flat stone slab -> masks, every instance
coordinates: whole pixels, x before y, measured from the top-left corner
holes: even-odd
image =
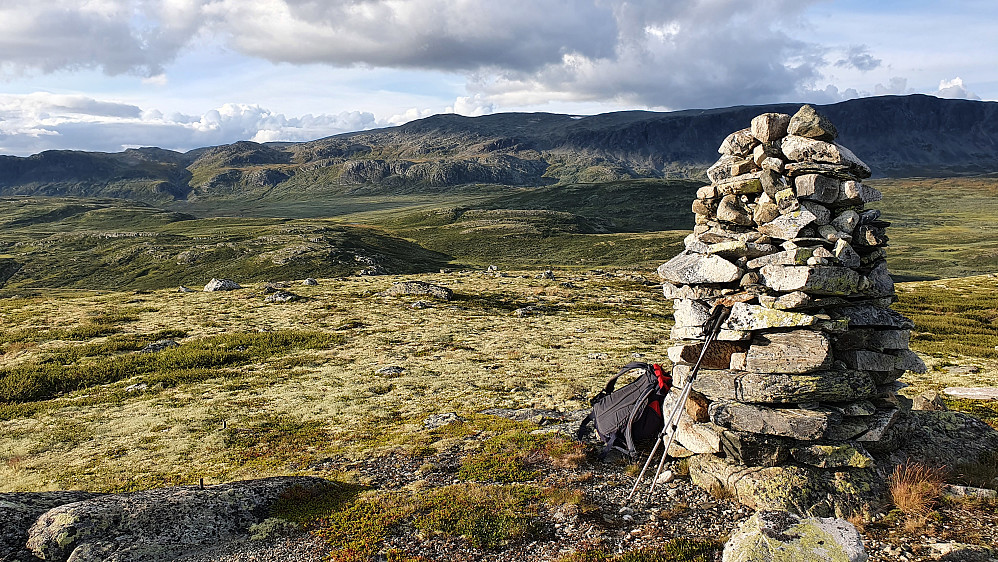
[[[783,311],[745,303],[739,302],[732,306],[730,315],[722,326],[723,329],[747,331],[777,328],[791,328],[815,325],[818,321],[814,316],[801,313]]]
[[[711,404],[709,410],[712,422],[719,426],[741,431],[804,440],[817,440],[824,436],[828,428],[839,416],[833,412],[798,408],[773,408],[735,402],[726,402],[718,401]]]
[[[761,268],[760,273],[766,286],[776,291],[783,292],[803,291],[809,294],[822,295],[850,295],[859,291],[861,276],[851,268],[832,266],[803,266],[781,265],[772,264]]]
[[[770,509],[784,510],[801,515],[827,516],[837,512],[851,513],[863,504],[880,497],[883,491],[883,480],[870,469],[845,468],[837,470],[808,467],[787,462],[779,466],[767,467],[747,467],[713,455],[695,455],[689,459],[689,471],[692,482],[705,490],[720,489],[728,491],[737,502],[755,510]],[[807,558],[793,559],[802,562],[812,560]]]
[[[948,387],[943,389],[944,393],[954,398],[977,400],[998,400],[998,387]]]
[[[847,402],[865,399],[874,396],[878,390],[870,374],[859,371],[820,371],[804,374],[751,373],[731,370],[701,370],[692,388],[712,399],[731,400],[754,403],[791,403],[820,401],[825,402]],[[673,369],[674,383],[680,386],[686,383],[692,367],[685,365],[675,365]]]
[[[894,310],[864,305],[837,308],[835,313],[849,320],[850,329],[857,327],[869,327],[894,328],[908,330],[914,328],[914,322]]]
[[[803,373],[830,368],[832,361],[829,338],[823,332],[812,330],[795,330],[786,332],[763,333],[756,336],[746,354],[745,370],[758,373]]]
[[[683,252],[662,265],[658,269],[659,276],[664,280],[674,284],[727,283],[738,281],[743,273],[742,269],[730,262],[716,255],[706,256],[687,252]]]

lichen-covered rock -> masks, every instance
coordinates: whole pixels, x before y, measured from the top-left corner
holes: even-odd
[[[837,144],[794,135],[788,135],[781,140],[781,149],[788,159],[795,162],[809,162],[824,163],[844,166],[849,172],[861,179],[870,177],[871,172],[868,166],[847,148]]]
[[[687,252],[683,252],[678,255],[658,268],[658,273],[661,278],[674,284],[725,283],[731,283],[739,280],[743,274],[743,270],[734,264],[716,255],[704,256]]]
[[[839,468],[843,467],[862,468],[873,468],[875,462],[872,456],[858,443],[843,443],[839,444],[813,444],[795,448],[791,452],[792,457],[798,462],[821,468]]]
[[[788,134],[801,136],[824,141],[833,141],[837,136],[837,129],[826,116],[820,113],[811,105],[804,105],[789,119],[787,130]]]
[[[783,292],[802,291],[812,294],[821,295],[850,295],[858,292],[861,284],[861,276],[855,271],[847,267],[831,266],[789,266],[773,264],[761,268],[760,272],[764,284],[775,291]]]
[[[716,186],[718,192],[723,195],[731,195],[736,196],[744,194],[754,194],[763,192],[763,187],[760,178],[760,172],[736,175],[730,178],[719,181]]]
[[[58,506],[82,501],[97,497],[101,494],[81,491],[54,491],[50,492],[34,492],[0,493],[0,520],[3,524],[0,528],[0,560],[21,562],[38,560],[25,546],[28,539],[28,530],[41,515]]]
[[[752,136],[749,127],[732,133],[726,137],[718,149],[718,152],[723,155],[743,157],[751,155],[753,147],[760,142]]]
[[[212,278],[205,286],[203,290],[204,292],[227,291],[242,289],[241,285],[230,279],[220,279]]]
[[[740,302],[734,304],[727,319],[722,325],[724,329],[748,331],[777,328],[790,328],[815,325],[818,320],[813,316],[807,314],[777,310],[756,305]]]
[[[282,290],[278,290],[265,297],[264,301],[268,303],[284,303],[297,301],[303,298],[299,295],[290,291]]]
[[[929,466],[943,466],[956,467],[966,463],[973,463],[985,455],[998,449],[998,431],[979,419],[964,413],[948,411],[913,411],[902,414],[895,427],[902,440],[900,446],[897,450],[880,455],[872,451],[883,465],[900,464],[908,460],[925,464]]]
[[[453,291],[448,288],[421,281],[405,281],[394,284],[380,294],[384,296],[417,295],[425,295],[434,297],[445,301],[453,299]]]
[[[860,534],[852,524],[842,519],[832,518],[802,518],[784,511],[760,511],[741,524],[725,545],[722,557],[722,562],[799,562],[812,561],[835,562],[865,562],[868,558]]]
[[[711,421],[719,426],[740,431],[804,440],[815,440],[823,438],[830,425],[837,420],[837,414],[829,411],[814,410],[798,408],[775,408],[737,402],[716,401],[711,404],[709,410]]]
[[[763,234],[782,240],[790,240],[797,237],[801,230],[813,223],[817,217],[805,208],[782,214],[771,222],[759,226],[758,231]]]
[[[26,546],[37,556],[47,560],[71,560],[75,562],[134,562],[172,559],[183,552],[228,538],[245,530],[267,517],[269,509],[282,493],[294,487],[313,488],[335,484],[319,478],[303,477],[277,477],[223,484],[201,488],[194,486],[171,487],[118,495],[107,495],[55,507],[41,515],[30,529]]]
[[[869,398],[877,392],[876,385],[868,373],[857,371],[820,371],[804,374],[749,373],[730,370],[701,370],[693,384],[693,389],[714,400],[737,400],[749,403],[796,403],[821,401],[832,402],[843,402]],[[674,366],[673,375],[675,384],[682,386],[688,380],[690,367],[681,364]]]

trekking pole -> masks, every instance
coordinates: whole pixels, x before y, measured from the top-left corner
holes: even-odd
[[[664,419],[663,429],[655,441],[653,448],[636,479],[635,483],[625,501],[630,501],[652,461],[660,443],[664,443],[665,447],[650,488],[649,493],[650,495],[653,491],[660,475],[677,430],[679,417],[688,397],[697,374],[706,355],[708,347],[716,338],[721,326],[730,313],[730,307],[722,304],[716,304],[704,325],[706,336],[703,347],[696,362],[683,386],[683,389],[676,404],[670,412],[668,418]]]

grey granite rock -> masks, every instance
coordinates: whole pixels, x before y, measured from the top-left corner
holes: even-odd
[[[803,199],[808,199],[823,203],[830,203],[834,202],[839,198],[840,180],[830,177],[818,174],[807,174],[797,176],[793,179],[797,196]]]
[[[817,217],[812,213],[804,208],[799,210],[783,214],[770,222],[759,226],[758,231],[763,234],[782,240],[789,240],[797,237],[801,230],[813,223]]]
[[[776,140],[786,135],[791,118],[789,114],[775,113],[763,113],[752,119],[750,129],[752,136],[762,143],[768,143]]]
[[[295,487],[313,488],[338,484],[312,477],[274,477],[205,487],[189,486],[164,488],[119,495],[108,495],[56,507],[41,515],[30,529],[27,547],[44,560],[70,560],[74,562],[132,562],[166,560],[199,546],[214,543],[243,532],[266,517],[270,506],[285,492]]]
[[[835,422],[839,416],[835,412],[797,408],[775,408],[738,402],[716,401],[710,404],[709,412],[711,421],[716,425],[735,430],[803,440],[818,440],[824,436],[830,424]]]
[[[869,557],[864,548],[862,537],[852,524],[842,519],[832,518],[801,518],[785,511],[760,511],[740,525],[725,545],[721,562],[752,562],[821,561],[866,562]]]
[[[406,281],[396,283],[384,291],[379,294],[386,296],[415,295],[425,295],[447,301],[453,299],[453,292],[451,289],[430,283],[419,281]]]
[[[738,281],[744,273],[738,266],[718,256],[704,256],[687,252],[683,252],[659,267],[658,272],[659,276],[666,281],[677,284],[718,283],[728,283]]]
[[[753,147],[760,142],[752,136],[749,127],[732,133],[726,137],[718,149],[718,152],[723,155],[727,155],[739,157],[745,157],[751,155]]]
[[[203,290],[205,292],[228,291],[240,289],[243,287],[237,283],[229,279],[220,279],[212,278],[205,286]]]
[[[849,172],[860,178],[870,177],[871,172],[868,166],[847,148],[837,144],[794,135],[788,135],[781,140],[781,149],[789,160],[797,162],[809,162],[824,163],[844,166]]]
[[[792,116],[788,123],[787,134],[796,135],[826,141],[833,141],[837,136],[837,130],[828,118],[819,112],[811,105],[804,105]]]
[[[857,371],[821,371],[803,374],[750,373],[730,370],[702,370],[693,385],[693,389],[712,399],[725,400],[737,400],[750,403],[776,403],[789,404],[816,401],[832,402],[860,400],[873,396],[878,389],[868,373]],[[688,379],[690,366],[675,365],[673,371],[674,383],[681,386]]]

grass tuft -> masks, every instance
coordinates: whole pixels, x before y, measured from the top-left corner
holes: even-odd
[[[942,493],[943,475],[941,471],[918,463],[908,463],[897,466],[887,480],[888,490],[893,504],[902,512],[911,517],[923,516],[932,511],[937,504]]]

